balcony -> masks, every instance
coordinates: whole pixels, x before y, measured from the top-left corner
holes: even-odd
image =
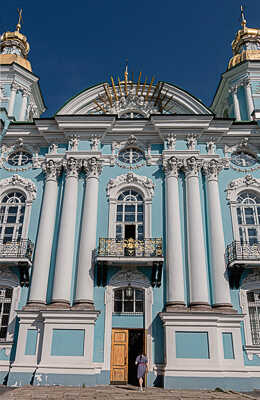
[[[14,240],[7,242],[0,240],[0,266],[15,266],[19,268],[20,274],[20,282],[22,286],[27,285],[29,280],[28,268],[32,266],[32,262],[33,244],[30,240],[26,239],[19,240]]]
[[[229,275],[229,281],[232,288],[239,288],[240,280],[241,276],[243,272],[246,268],[253,268],[259,266],[260,268],[260,243],[255,243],[251,244],[248,242],[233,241],[232,243],[227,246],[226,251],[225,257]]]
[[[100,238],[99,243],[96,260],[97,262],[97,282],[98,286],[106,286],[106,272],[108,266],[131,266],[135,265],[148,267],[152,267],[151,285],[159,287],[161,284],[162,266],[164,259],[162,249],[162,238],[151,238],[140,240],[130,238],[128,239],[122,239]]]

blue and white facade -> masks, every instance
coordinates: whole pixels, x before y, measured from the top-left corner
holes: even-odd
[[[127,69],[119,82],[104,83],[85,90],[71,99],[51,118],[39,118],[45,108],[36,76],[32,72],[27,56],[29,45],[18,24],[16,31],[3,33],[0,44],[0,132],[1,136],[0,181],[0,382],[10,385],[91,385],[128,382],[134,350],[141,344],[149,359],[147,384],[178,388],[211,388],[220,387],[241,390],[260,388],[260,146],[260,30],[247,28],[244,19],[233,45],[234,56],[222,78],[210,109],[187,92],[169,83],[141,82],[141,73],[135,82],[129,79]],[[133,341],[137,336],[140,340],[135,346]]]

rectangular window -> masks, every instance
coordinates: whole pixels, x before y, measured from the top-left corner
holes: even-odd
[[[9,318],[11,307],[13,289],[9,288],[1,289],[0,290],[0,337],[0,341],[4,341],[6,340],[7,332],[8,328]]]

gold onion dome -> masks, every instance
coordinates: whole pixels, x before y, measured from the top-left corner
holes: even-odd
[[[15,62],[30,71],[32,71],[30,62],[26,59],[29,52],[30,48],[28,41],[27,42],[27,37],[20,32],[21,26],[21,21],[22,17],[21,16],[22,10],[18,10],[19,16],[18,23],[14,32],[7,31],[1,35],[0,42],[0,64],[11,64]]]
[[[238,31],[235,39],[232,43],[233,56],[230,60],[228,65],[228,69],[230,69],[243,62],[243,61],[258,60],[260,61],[260,29],[248,28],[246,25],[246,21],[244,15],[244,11],[241,5],[241,15],[242,23],[241,21],[242,28]]]

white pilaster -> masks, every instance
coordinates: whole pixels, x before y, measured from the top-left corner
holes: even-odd
[[[72,274],[74,251],[75,228],[76,224],[77,203],[78,187],[78,174],[81,162],[70,157],[65,164],[66,174],[66,179],[62,209],[59,234],[57,251],[55,271],[52,298],[52,303],[70,303],[70,295]]]
[[[203,224],[201,206],[199,181],[200,162],[194,157],[185,160],[184,170],[186,177],[187,218],[188,242],[190,286],[190,306],[208,306],[209,302],[207,272],[205,250],[205,242],[203,230]]]
[[[241,119],[240,108],[237,94],[237,90],[238,90],[237,86],[235,86],[231,88],[230,91],[232,95],[234,107],[234,112],[236,120],[240,121]]]
[[[25,119],[27,105],[28,99],[29,94],[28,93],[26,90],[23,90],[22,99],[22,103],[20,112],[19,117],[19,121],[24,121]]]
[[[214,307],[227,307],[232,308],[231,303],[229,285],[225,275],[226,270],[225,263],[225,246],[222,219],[218,182],[218,173],[223,169],[223,163],[214,159],[202,165],[206,176],[207,182],[208,209],[209,217],[210,242],[211,244],[211,270],[213,286]]]
[[[253,101],[252,94],[250,86],[250,81],[248,78],[243,81],[243,85],[245,89],[245,93],[247,108],[248,116],[249,120],[251,120],[253,119],[252,114],[254,110],[254,106]]]
[[[82,226],[80,238],[79,258],[78,267],[76,292],[75,299],[75,303],[80,304],[85,308],[88,307],[93,307],[94,270],[93,257],[93,253],[96,246],[96,231],[97,221],[98,199],[99,176],[101,172],[101,163],[94,157],[84,161],[83,167],[86,174],[86,183],[85,192],[82,221]]]
[[[13,83],[11,86],[11,91],[8,107],[8,116],[13,116],[14,108],[15,99],[18,88],[18,86],[17,85]]]
[[[60,171],[60,166],[52,160],[43,163],[42,168],[46,175],[46,180],[39,227],[33,267],[33,272],[30,290],[29,303],[35,303],[46,304],[46,296],[48,285],[49,272],[52,248],[56,214],[58,189],[57,178]]]
[[[179,169],[178,161],[175,157],[171,157],[167,162],[165,166],[166,182],[166,251],[167,265],[166,263],[167,271],[167,307],[175,306],[176,307],[185,305],[184,288],[183,263],[181,229],[180,218],[179,199],[178,176],[178,167]]]

